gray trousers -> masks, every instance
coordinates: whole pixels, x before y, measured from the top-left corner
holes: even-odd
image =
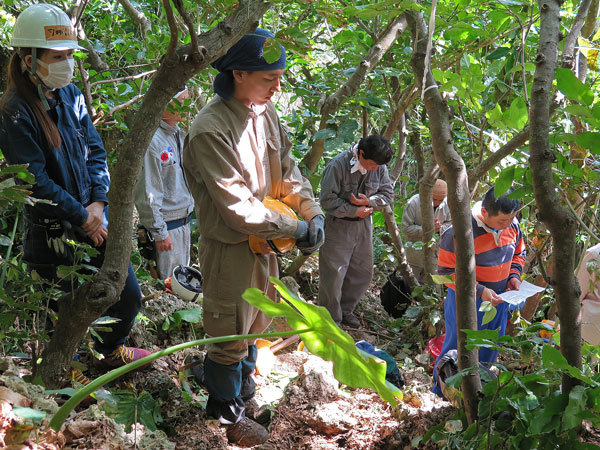
[[[319,252],[319,263],[320,281],[318,297],[318,303],[328,309],[334,321],[340,323],[342,318],[352,313],[371,282],[373,273],[372,221],[371,217],[358,221],[350,221],[337,218],[327,215],[325,223],[325,241]]]
[[[190,224],[188,223],[180,227],[168,231],[168,232],[173,244],[173,249],[169,251],[156,251],[158,276],[163,280],[171,276],[174,268],[179,265],[189,265],[190,261],[190,247],[191,239]]]

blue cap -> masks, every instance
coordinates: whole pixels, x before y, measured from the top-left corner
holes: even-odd
[[[234,90],[234,85],[233,70],[240,70],[252,72],[282,69],[286,68],[286,55],[285,50],[280,43],[281,55],[277,61],[270,63],[266,61],[263,54],[263,50],[266,39],[275,37],[273,33],[258,27],[257,29],[245,35],[234,45],[230,48],[226,54],[212,63],[212,66],[220,72],[216,77],[213,84],[214,92],[227,100],[233,96]]]

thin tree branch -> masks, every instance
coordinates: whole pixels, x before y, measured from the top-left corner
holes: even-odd
[[[101,80],[91,83],[90,86],[92,89],[98,85],[110,83],[119,83],[123,81],[132,80],[145,77],[154,74],[158,70],[154,69],[149,71],[139,73],[134,75],[121,77],[117,78]]]
[[[147,35],[151,30],[151,23],[146,17],[144,13],[136,8],[129,0],[118,0],[124,9],[131,19],[133,23],[140,31],[141,35],[144,40],[147,39]]]
[[[170,32],[170,39],[167,51],[166,50],[165,58],[168,60],[173,60],[176,58],[175,51],[177,47],[178,37],[178,33],[177,24],[171,7],[170,0],[163,0],[163,5],[166,13],[167,21],[169,26]],[[191,48],[194,49],[194,47]]]

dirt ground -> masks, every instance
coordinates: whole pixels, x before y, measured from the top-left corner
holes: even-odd
[[[270,416],[269,426],[270,440],[256,449],[398,449],[411,448],[411,440],[452,415],[454,407],[430,393],[431,379],[427,369],[430,360],[420,350],[422,343],[403,342],[402,330],[389,329],[390,318],[380,305],[378,295],[384,276],[380,275],[355,312],[362,322],[358,330],[343,328],[357,341],[363,339],[391,354],[398,363],[405,382],[403,401],[395,408],[380,399],[374,391],[340,386],[333,376],[331,364],[293,346],[277,353],[271,371],[266,375],[256,375],[257,402],[265,418]],[[45,410],[50,415],[56,411],[55,399],[44,395],[41,388],[24,383],[22,377],[28,371],[15,360],[0,360],[0,445],[4,439],[5,450],[46,449],[110,450],[135,449],[171,450],[234,449],[240,448],[227,443],[224,432],[214,420],[207,419],[203,409],[207,394],[195,381],[189,370],[180,369],[201,354],[200,348],[181,352],[157,360],[149,370],[127,375],[107,388],[111,390],[132,390],[138,393],[146,391],[159,403],[163,420],[158,431],[152,432],[139,423],[127,434],[123,426],[107,416],[97,404],[78,407],[58,434],[37,429],[29,421],[15,415],[12,409],[15,405]],[[146,284],[143,289],[148,298],[143,311],[145,318],[132,332],[129,344],[155,350],[202,337],[201,325],[184,322],[179,328],[162,330],[163,319],[178,310],[196,307]],[[314,267],[309,261],[307,272],[300,274],[302,288],[287,280],[308,302],[315,298]],[[276,320],[270,329],[279,330],[286,328],[285,323]],[[87,375],[95,375],[91,366]]]

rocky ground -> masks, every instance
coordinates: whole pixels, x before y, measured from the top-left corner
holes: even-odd
[[[259,449],[394,449],[411,448],[412,439],[423,434],[434,425],[448,418],[456,410],[449,404],[430,394],[431,380],[427,370],[429,360],[422,350],[424,342],[406,342],[405,332],[388,327],[391,320],[379,303],[377,286],[383,285],[384,275],[378,275],[377,283],[358,307],[357,314],[362,324],[359,330],[345,329],[356,341],[364,339],[392,355],[398,362],[405,381],[404,399],[396,408],[382,401],[374,391],[340,386],[333,376],[330,363],[292,346],[277,353],[270,373],[256,376],[258,405],[262,407],[263,417],[269,417],[270,440]],[[111,391],[127,390],[135,392],[141,399],[143,391],[149,393],[158,404],[162,420],[156,432],[141,424],[134,425],[129,432],[113,418],[108,417],[101,404],[78,407],[59,433],[43,430],[33,421],[15,414],[14,408],[20,406],[45,411],[48,417],[55,412],[62,399],[45,395],[41,388],[23,382],[23,375],[27,374],[26,361],[3,359],[0,365],[0,443],[4,440],[6,450],[45,449],[84,449],[103,450],[136,449],[170,450],[237,449],[236,445],[228,445],[223,431],[214,420],[206,419],[203,409],[207,394],[196,383],[189,370],[182,370],[193,359],[201,356],[201,348],[177,353],[160,359],[148,370],[127,375],[108,387]],[[165,318],[177,311],[196,307],[150,285],[144,285],[144,292],[147,296],[143,313],[145,318],[132,332],[129,344],[156,350],[201,337],[201,325],[184,321],[181,325],[163,329]],[[300,295],[310,301],[316,295],[314,262],[309,262],[306,269],[299,277],[302,287],[289,280],[291,287],[300,290]],[[272,330],[283,330],[287,324],[275,320]],[[91,366],[87,373],[94,376]]]

